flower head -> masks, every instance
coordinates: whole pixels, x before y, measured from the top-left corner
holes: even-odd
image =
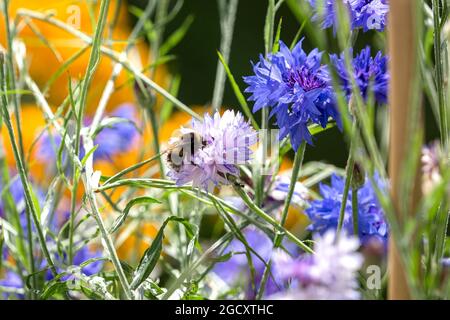
[[[293,148],[296,150],[304,140],[312,145],[312,137],[307,125],[312,122],[319,124],[324,127],[327,125],[329,116],[338,120],[338,115],[335,106],[329,75],[326,67],[320,64],[322,53],[316,49],[307,54],[302,50],[302,40],[291,50],[280,40],[280,52],[267,56],[267,60],[260,56],[260,61],[252,67],[255,75],[243,77],[248,86],[245,91],[252,94],[249,99],[255,101],[253,113],[265,107],[271,107],[270,116],[276,116],[277,125],[280,129],[280,140],[289,134]]]
[[[205,114],[203,122],[195,119],[192,120],[192,128],[180,128],[181,137],[171,139],[167,161],[170,168],[168,174],[179,186],[191,182],[193,186],[209,189],[220,184],[230,184],[230,177],[239,177],[238,165],[243,164],[250,160],[251,151],[250,147],[257,142],[256,132],[244,118],[241,113],[228,110],[221,116],[218,112],[212,116]]]
[[[322,234],[328,230],[337,228],[345,183],[343,178],[333,175],[331,179],[331,185],[320,184],[320,193],[323,199],[310,202],[310,206],[306,211],[311,223],[308,230]],[[368,180],[358,191],[358,235],[363,245],[369,240],[377,239],[381,241],[387,246],[388,226],[384,216],[384,212],[381,207],[378,201],[374,190],[370,182]],[[353,234],[352,209],[351,193],[349,193],[345,209],[344,222],[343,227],[349,234]],[[381,180],[375,177],[380,188],[384,190]]]
[[[277,201],[284,202],[288,194],[291,178],[289,175],[280,175],[275,177],[274,181],[273,186],[269,192],[271,198]],[[301,207],[305,204],[305,200],[309,198],[309,190],[300,182],[296,182],[291,200],[291,204]]]
[[[106,127],[101,130],[96,137],[94,143],[98,146],[95,152],[95,158],[100,159],[110,159],[117,154],[126,152],[132,148],[134,139],[136,139],[139,133],[134,123],[137,121],[134,106],[130,104],[123,104],[116,109],[111,115],[111,116],[120,120],[121,122],[116,123],[109,127]]]
[[[250,299],[254,299],[256,294],[255,289],[258,290],[267,264],[272,255],[273,247],[273,242],[265,233],[253,227],[248,227],[242,231],[248,246],[252,248],[253,252],[248,251],[251,258],[251,262],[254,269],[254,287],[252,283],[249,258],[246,254],[247,248],[240,240],[234,239],[227,247],[224,251],[224,254],[232,254],[231,258],[225,262],[222,262],[215,265],[213,272],[222,279],[225,283],[231,287],[243,284],[246,292],[246,298]],[[275,275],[273,267],[271,273],[267,281],[264,294],[269,295],[276,293],[282,288],[282,283]],[[285,241],[284,244],[290,249],[291,244]]]
[[[325,300],[329,299],[342,300],[358,299],[361,296],[358,290],[357,271],[361,268],[363,261],[362,255],[357,252],[359,245],[358,239],[354,237],[348,237],[345,233],[336,239],[334,231],[328,231],[323,236],[315,235],[314,255],[303,255],[296,259],[292,258],[284,252],[279,251],[274,258],[275,269],[277,273],[275,278],[280,279],[289,284],[286,291],[278,293],[268,298],[283,299],[314,300]]]
[[[111,160],[115,155],[126,152],[132,148],[134,140],[137,138],[139,133],[135,124],[137,118],[135,113],[134,106],[130,104],[123,104],[110,114],[110,118],[116,118],[117,122],[111,122],[111,125],[103,127],[101,131],[96,135],[94,143],[98,146],[94,154],[94,160],[100,160],[102,159]],[[56,161],[58,149],[60,148],[62,140],[61,136],[55,132],[45,132],[40,139],[38,147],[37,157],[40,162],[49,163],[49,160]],[[84,158],[84,151],[81,146],[80,154],[80,158]],[[65,150],[63,153],[63,163],[67,157]]]
[[[24,295],[23,282],[19,275],[12,271],[7,271],[5,274],[3,279],[0,279],[0,286],[5,288],[9,291],[7,291],[3,293],[3,297],[4,299],[8,299],[10,297],[14,294],[16,295],[18,299],[24,299]],[[2,291],[1,288],[0,291]]]
[[[342,0],[343,5],[348,9],[348,13],[351,20],[351,29],[362,29],[365,31],[372,30],[383,31],[386,25],[388,12],[389,11],[388,0]],[[321,25],[324,29],[332,27],[336,33],[338,20],[336,0],[309,0],[310,3],[315,13],[313,19],[321,22]]]
[[[440,166],[441,158],[443,158],[443,155],[440,149],[439,141],[435,141],[424,147],[422,149],[421,163],[422,161],[422,192],[425,194],[429,193],[442,179]]]
[[[371,50],[369,46],[366,46],[352,61],[353,75],[360,93],[365,100],[370,95],[369,90],[372,90],[375,100],[380,104],[385,104],[387,101],[387,92],[389,79],[389,75],[387,71],[387,57],[378,52],[375,57],[371,57]],[[348,99],[352,96],[353,89],[350,76],[347,70],[345,60],[344,53],[339,56],[335,55],[331,55],[331,60],[336,70],[341,85]]]

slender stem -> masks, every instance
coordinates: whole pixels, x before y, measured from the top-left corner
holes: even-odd
[[[78,108],[78,113],[76,116],[77,121],[76,125],[75,144],[75,157],[79,158],[81,145],[81,133],[86,106],[88,89],[92,80],[94,73],[100,58],[99,46],[101,45],[101,39],[106,23],[106,16],[109,8],[110,0],[103,0],[101,3],[98,23],[95,29],[94,38],[92,44],[92,49],[81,90]],[[75,163],[73,163],[73,173],[72,200],[70,216],[69,239],[69,261],[73,262],[73,242],[75,218],[75,207],[74,203],[78,186],[78,181],[79,177],[76,173],[75,168]]]
[[[202,122],[202,117],[190,108],[168,92],[148,77],[142,73],[143,72],[125,57],[121,56],[119,53],[104,46],[100,46],[100,51],[113,60],[122,64],[124,68],[133,73],[135,77],[141,79],[146,84],[159,93],[176,106],[183,111],[189,114]],[[39,20],[44,21],[64,30],[88,44],[92,44],[93,39],[84,33],[62,22],[47,15],[25,9],[21,9],[17,11],[17,15],[33,18]]]
[[[188,268],[182,273],[180,275],[171,287],[167,291],[162,298],[162,300],[169,299],[176,289],[180,287],[188,276],[189,277],[206,259],[208,259],[213,252],[225,244],[233,239],[234,232],[230,231],[223,236],[214,243]],[[246,221],[241,224],[238,228],[241,230],[250,224]]]
[[[7,63],[10,76],[9,79],[9,86],[11,90],[16,90],[16,80],[13,59],[13,35],[11,31],[11,27],[9,17],[9,0],[3,0],[3,5],[5,20],[5,25],[6,37],[8,45]],[[12,93],[13,98],[14,114],[16,122],[17,130],[18,145],[21,156],[23,160],[25,157],[22,130],[22,124],[20,110],[20,99],[18,93]],[[32,282],[35,289],[37,285],[37,280],[35,276],[35,266],[33,254],[34,250],[33,248],[32,233],[31,222],[32,224],[31,214],[29,210],[26,210],[27,231],[28,237],[28,249],[30,258],[29,265],[32,276]],[[26,170],[27,170],[25,162],[24,164]],[[34,297],[34,292],[31,296]]]
[[[106,180],[103,185],[106,185],[112,183],[116,181],[123,176],[138,169],[159,158],[163,155],[161,154],[157,154],[157,155],[142,161],[136,164],[122,170]]]
[[[280,222],[280,226],[284,226],[288,215],[288,211],[290,206],[295,189],[296,184],[298,180],[299,174],[303,163],[306,146],[306,142],[303,142],[300,146],[298,150],[295,155],[291,179],[288,192],[285,200]],[[280,235],[279,239],[280,243],[274,243],[278,248],[284,235]]]
[[[284,227],[288,214],[289,209],[292,199],[295,188],[299,175],[303,161],[306,147],[306,142],[303,142],[295,155],[291,179],[288,192],[285,199],[280,221],[280,226]],[[270,271],[272,260],[270,256],[269,262],[266,265],[258,292],[257,299],[261,299],[263,296]],[[279,232],[276,232],[274,240],[274,248],[278,248],[281,246],[284,234]]]
[[[346,168],[346,176],[342,199],[339,216],[336,234],[336,238],[340,235],[343,225],[346,211],[347,201],[353,174],[354,160],[352,153],[350,151],[348,158]]]
[[[44,233],[41,226],[33,198],[31,189],[27,175],[19,149],[15,137],[15,133],[12,124],[8,109],[7,95],[1,95],[2,113],[2,117],[7,128],[12,147],[17,169],[23,186],[26,203],[29,210],[33,218],[41,248],[53,275],[56,276],[57,272],[52,260],[46,244]],[[0,53],[0,79],[4,80],[1,85],[4,92],[6,92],[6,75],[4,67],[4,55]]]
[[[129,300],[133,299],[133,295],[129,284],[122,267],[116,251],[112,240],[105,226],[100,213],[96,202],[95,195],[92,189],[92,185],[88,178],[84,173],[83,178],[86,189],[86,195],[93,211],[92,213],[96,221],[103,239],[103,242],[107,249],[109,254],[109,257],[113,264],[115,268],[126,297]]]
[[[10,26],[9,15],[9,9],[8,11],[9,4],[9,0],[3,0],[3,5],[5,20],[5,25],[6,37],[8,45],[7,63],[10,76],[9,79],[9,86],[11,90],[16,90],[16,80],[14,68],[13,57],[13,37]],[[16,120],[17,132],[19,151],[24,159],[24,150],[22,132],[22,128],[20,110],[20,102],[18,93],[13,93],[13,99],[14,113]]]
[[[449,137],[450,134],[448,122],[447,107],[445,103],[444,87],[443,78],[443,68],[441,40],[441,29],[440,4],[440,0],[432,0],[433,10],[434,32],[434,47],[435,65],[436,87],[438,95],[439,111],[439,121],[440,125],[441,141],[443,150],[448,151]]]
[[[155,112],[149,108],[147,108],[150,119],[153,136],[153,145],[155,154],[160,155],[160,154],[159,133],[157,120],[156,117]],[[164,165],[161,156],[157,156],[160,171],[161,179],[165,179]]]
[[[227,65],[229,64],[229,59],[231,46],[232,42],[237,9],[239,0],[230,0],[228,5],[228,9],[226,13],[221,12],[221,41],[220,50]],[[213,96],[212,103],[212,108],[216,111],[220,111],[222,103],[225,85],[226,76],[224,67],[219,59],[217,63],[215,83]]]
[[[357,188],[353,187],[351,193],[352,191],[352,214],[353,228],[353,232],[355,236],[358,236],[359,235],[359,231],[358,222],[359,224],[358,217],[358,190]]]
[[[261,218],[271,225],[275,227],[279,232],[283,232],[290,240],[305,251],[309,253],[314,253],[314,251],[303,242],[290,232],[283,227],[279,225],[277,221],[270,216],[257,206],[249,197],[245,191],[238,186],[235,186],[234,189],[243,200],[246,205],[250,209]]]

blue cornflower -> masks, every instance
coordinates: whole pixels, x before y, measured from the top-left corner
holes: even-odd
[[[10,218],[5,214],[7,213],[4,202],[5,198],[5,194],[9,193],[9,194],[17,212],[19,214],[20,224],[22,226],[23,230],[27,230],[28,224],[27,225],[26,207],[26,203],[25,192],[21,181],[18,176],[12,176],[9,180],[9,184],[5,186],[3,178],[0,174],[0,217],[7,219]],[[34,194],[39,205],[43,205],[45,198],[45,196],[41,189],[37,188],[33,186]],[[32,222],[32,228],[34,231],[34,226]]]
[[[307,55],[302,48],[302,40],[291,50],[280,40],[280,52],[267,56],[267,61],[261,54],[260,61],[253,66],[254,76],[243,77],[248,86],[245,92],[253,93],[248,100],[255,101],[253,113],[265,107],[271,107],[270,116],[276,116],[277,125],[280,129],[280,140],[289,134],[293,148],[297,150],[301,143],[305,141],[312,145],[312,137],[307,125],[312,122],[326,127],[329,117],[333,117],[339,123],[337,110],[335,106],[333,90],[330,84],[330,79],[327,67],[320,64],[322,53],[315,49]]]
[[[322,234],[330,229],[336,229],[338,224],[340,208],[342,201],[345,182],[343,178],[333,175],[331,178],[331,185],[320,184],[320,193],[323,199],[310,202],[310,207],[305,210],[311,222],[309,230]],[[384,216],[384,212],[377,199],[376,194],[370,182],[366,181],[364,185],[358,190],[358,235],[363,245],[369,240],[377,239],[382,241],[387,246],[388,226]],[[343,228],[346,229],[349,234],[353,234],[351,193],[350,191],[346,204]],[[378,185],[382,190],[385,189],[380,179],[376,176],[374,177]]]
[[[135,108],[132,104],[122,104],[109,115],[112,117],[120,119],[120,121],[103,128],[97,135],[94,142],[98,146],[94,153],[94,161],[103,159],[110,160],[116,155],[128,151],[133,147],[133,143],[139,133],[135,123],[137,119]],[[62,140],[60,134],[50,134],[49,132],[45,132],[40,139],[39,148],[39,152],[36,154],[39,161],[48,163],[50,159],[56,160],[57,152],[60,147]],[[80,158],[84,158],[84,150],[81,145]],[[65,151],[63,152],[63,161],[64,163],[67,156]]]
[[[115,117],[125,120],[122,122],[116,123],[110,127],[106,127],[101,130],[96,137],[94,143],[98,146],[95,152],[95,159],[105,159],[110,160],[115,155],[121,153],[126,152],[132,148],[134,139],[138,136],[139,133],[136,127],[135,123],[137,119],[134,106],[130,104],[123,104],[116,109],[110,116]]]
[[[91,249],[87,246],[83,246],[76,252],[73,258],[73,266],[79,266],[88,260],[102,257],[102,250],[95,250]],[[86,276],[90,276],[99,273],[102,269],[105,262],[101,260],[97,260],[83,267],[78,271]],[[58,273],[64,272],[67,268],[68,263],[66,255],[60,256],[59,254],[55,254],[54,262]],[[72,274],[67,274],[60,278],[64,281],[68,280],[73,279],[74,275]],[[49,269],[45,275],[46,280],[48,281],[53,279],[53,275]],[[47,268],[47,263],[44,259],[41,265],[41,269]]]
[[[10,299],[8,298],[15,294],[18,299],[24,299],[23,288],[24,287],[23,282],[19,275],[12,271],[7,271],[5,274],[3,279],[0,279],[0,286],[3,287],[8,290],[11,290],[11,292],[3,292],[3,295],[2,293],[4,299]]]
[[[369,94],[368,90],[372,90],[375,100],[380,104],[385,104],[387,101],[387,95],[389,79],[389,75],[387,71],[387,63],[388,59],[379,51],[374,58],[371,55],[371,50],[369,46],[367,46],[352,60],[353,74],[361,95],[366,100]],[[353,90],[349,73],[348,72],[346,66],[344,54],[339,55],[341,56],[333,55],[330,56],[332,62],[336,70],[341,85],[348,99],[351,97]]]
[[[273,252],[273,240],[262,231],[254,227],[247,227],[242,232],[248,244],[255,252],[250,252],[251,259],[254,269],[254,287],[251,280],[250,265],[246,254],[246,247],[240,240],[234,239],[226,248],[223,253],[233,255],[228,261],[218,263],[214,266],[213,271],[218,277],[231,287],[244,284],[246,299],[254,299],[256,295],[255,290],[258,290],[268,261],[272,258],[277,258],[272,256]],[[277,276],[281,271],[277,269],[277,265],[273,264],[270,270],[270,274],[266,284],[264,294],[268,296],[278,292],[283,289],[284,284]],[[285,239],[283,244],[289,254],[298,255],[297,247]]]
[[[259,287],[266,265],[271,256],[273,245],[272,241],[268,236],[258,229],[251,227],[247,227],[243,232],[249,246],[257,252],[259,257],[253,253],[250,253],[255,273],[255,285],[253,288],[251,281],[250,265],[246,255],[246,248],[241,241],[234,239],[227,247],[223,253],[226,254],[233,254],[231,258],[225,262],[222,262],[215,265],[213,272],[217,275],[226,283],[232,287],[242,283],[245,284],[246,298],[251,299],[255,298],[256,293],[254,289]],[[277,292],[277,285],[271,275],[266,283],[265,294],[271,294]]]
[[[388,12],[389,11],[388,0],[341,0],[348,10],[349,16],[351,20],[351,29],[362,29],[365,31],[372,30],[383,31],[386,25]],[[309,0],[310,3],[315,13],[313,17],[314,21],[319,21],[324,29],[332,27],[336,33],[337,25],[336,0]]]

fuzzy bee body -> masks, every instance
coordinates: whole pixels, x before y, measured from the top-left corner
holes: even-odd
[[[181,168],[184,163],[191,163],[193,164],[192,160],[197,152],[201,149],[206,146],[206,142],[202,139],[201,135],[197,133],[192,131],[187,133],[182,134],[167,150],[166,161],[170,168],[176,172],[180,172]]]

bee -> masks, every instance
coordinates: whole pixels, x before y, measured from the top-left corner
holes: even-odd
[[[206,141],[204,141],[200,134],[193,131],[182,134],[176,138],[166,150],[167,155],[166,157],[166,161],[170,168],[176,172],[179,172],[183,164],[189,162],[193,164],[192,160],[197,152],[201,149],[206,146]]]

